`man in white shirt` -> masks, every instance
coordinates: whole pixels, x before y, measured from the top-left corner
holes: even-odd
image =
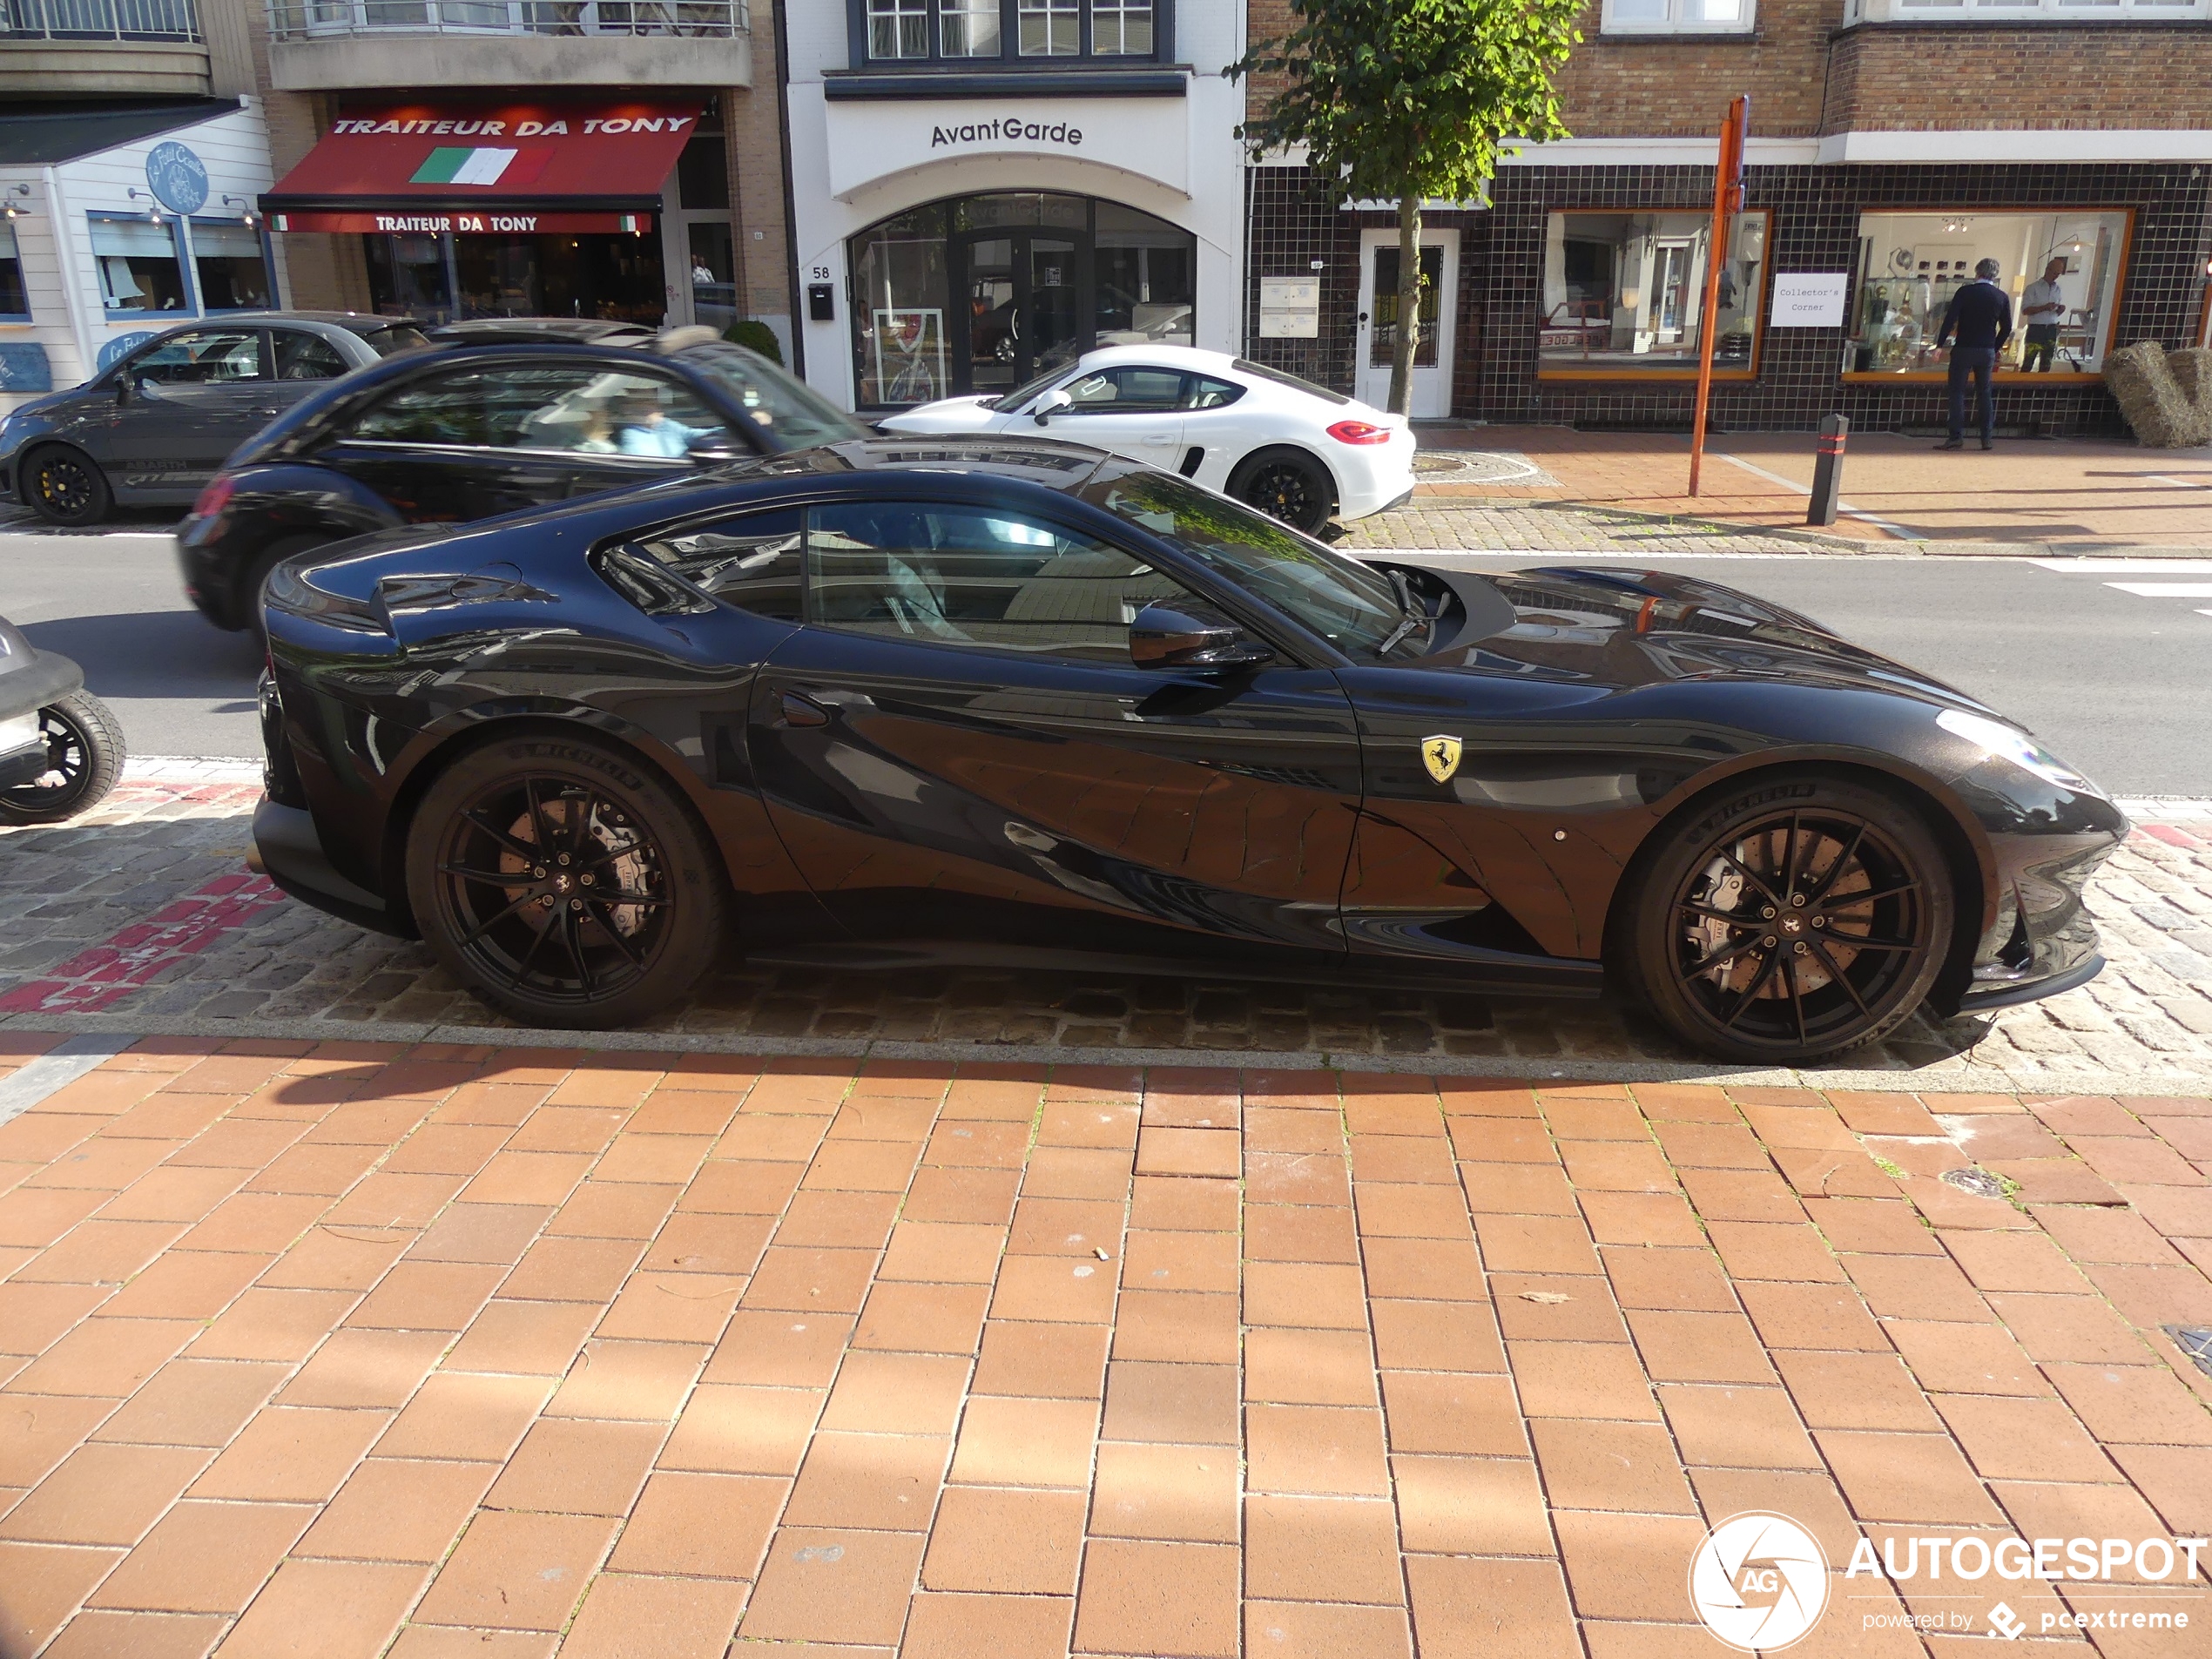
[[[2065,273],[2067,261],[2062,258],[2053,258],[2047,265],[2042,279],[2027,286],[2022,295],[2021,315],[2027,332],[2022,368],[2029,371],[2049,370],[2067,308],[2058,280]]]

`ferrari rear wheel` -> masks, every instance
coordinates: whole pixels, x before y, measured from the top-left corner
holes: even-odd
[[[591,740],[535,735],[488,744],[461,757],[431,785],[410,826],[406,858],[410,900],[426,941],[445,966],[487,1002],[531,1024],[604,1029],[647,1017],[685,995],[711,966],[723,937],[726,908],[722,873],[711,840],[667,783]]]
[[[1880,1040],[1913,1015],[1933,986],[1952,934],[1955,900],[1946,859],[1919,813],[1885,792],[1827,774],[1799,772],[1770,776],[1676,828],[1645,868],[1633,899],[1632,974],[1656,1014],[1694,1049],[1737,1061],[1795,1063],[1831,1055]]]
[[[1333,485],[1326,469],[1309,455],[1296,449],[1265,450],[1243,462],[1231,480],[1228,494],[1308,536],[1317,534],[1327,524],[1335,507]]]

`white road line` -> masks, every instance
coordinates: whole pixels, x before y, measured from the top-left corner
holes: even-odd
[[[0,1124],[8,1122],[131,1046],[136,1039],[128,1035],[81,1035],[70,1037],[51,1049],[27,1062],[0,1084]]]
[[[2145,475],[2147,481],[2179,488],[2192,489],[2212,489],[2212,483],[2202,482],[2160,475]]]
[[[2212,597],[2212,583],[2149,583],[2107,582],[2102,585],[2139,597],[2195,598]]]
[[[1810,498],[1811,488],[1757,466],[1738,456],[1722,451],[1710,451],[1715,455],[1761,478]],[[1905,527],[1862,510],[1839,500],[1838,503],[1838,511],[1881,528],[1905,540],[1917,542],[1925,539]]]
[[[2212,560],[2180,558],[2169,559],[2134,559],[2086,556],[2063,559],[2037,559],[2031,561],[2037,567],[2060,573],[2099,576],[2148,575],[2192,575],[2212,574]]]

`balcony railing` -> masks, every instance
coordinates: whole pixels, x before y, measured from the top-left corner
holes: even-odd
[[[199,43],[202,37],[195,0],[0,0],[0,39]]]
[[[271,36],[275,40],[302,40],[352,35],[425,35],[637,36],[728,37],[749,32],[748,0],[268,0]]]

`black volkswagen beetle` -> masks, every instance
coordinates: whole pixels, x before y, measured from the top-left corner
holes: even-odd
[[[597,1028],[642,1019],[685,993],[727,944],[778,963],[1069,965],[1588,995],[1614,976],[1695,1049],[1742,1061],[1804,1061],[1878,1038],[1917,1009],[1986,1009],[2080,985],[2101,966],[2080,887],[2127,826],[2105,795],[1973,699],[1740,592],[1671,576],[1538,568],[1496,578],[1346,558],[1187,480],[1053,442],[863,439],[730,465],[716,473],[456,530],[400,529],[280,565],[266,590],[267,797],[254,819],[258,860],[291,894],[370,927],[421,937],[485,1001],[528,1022]]]

